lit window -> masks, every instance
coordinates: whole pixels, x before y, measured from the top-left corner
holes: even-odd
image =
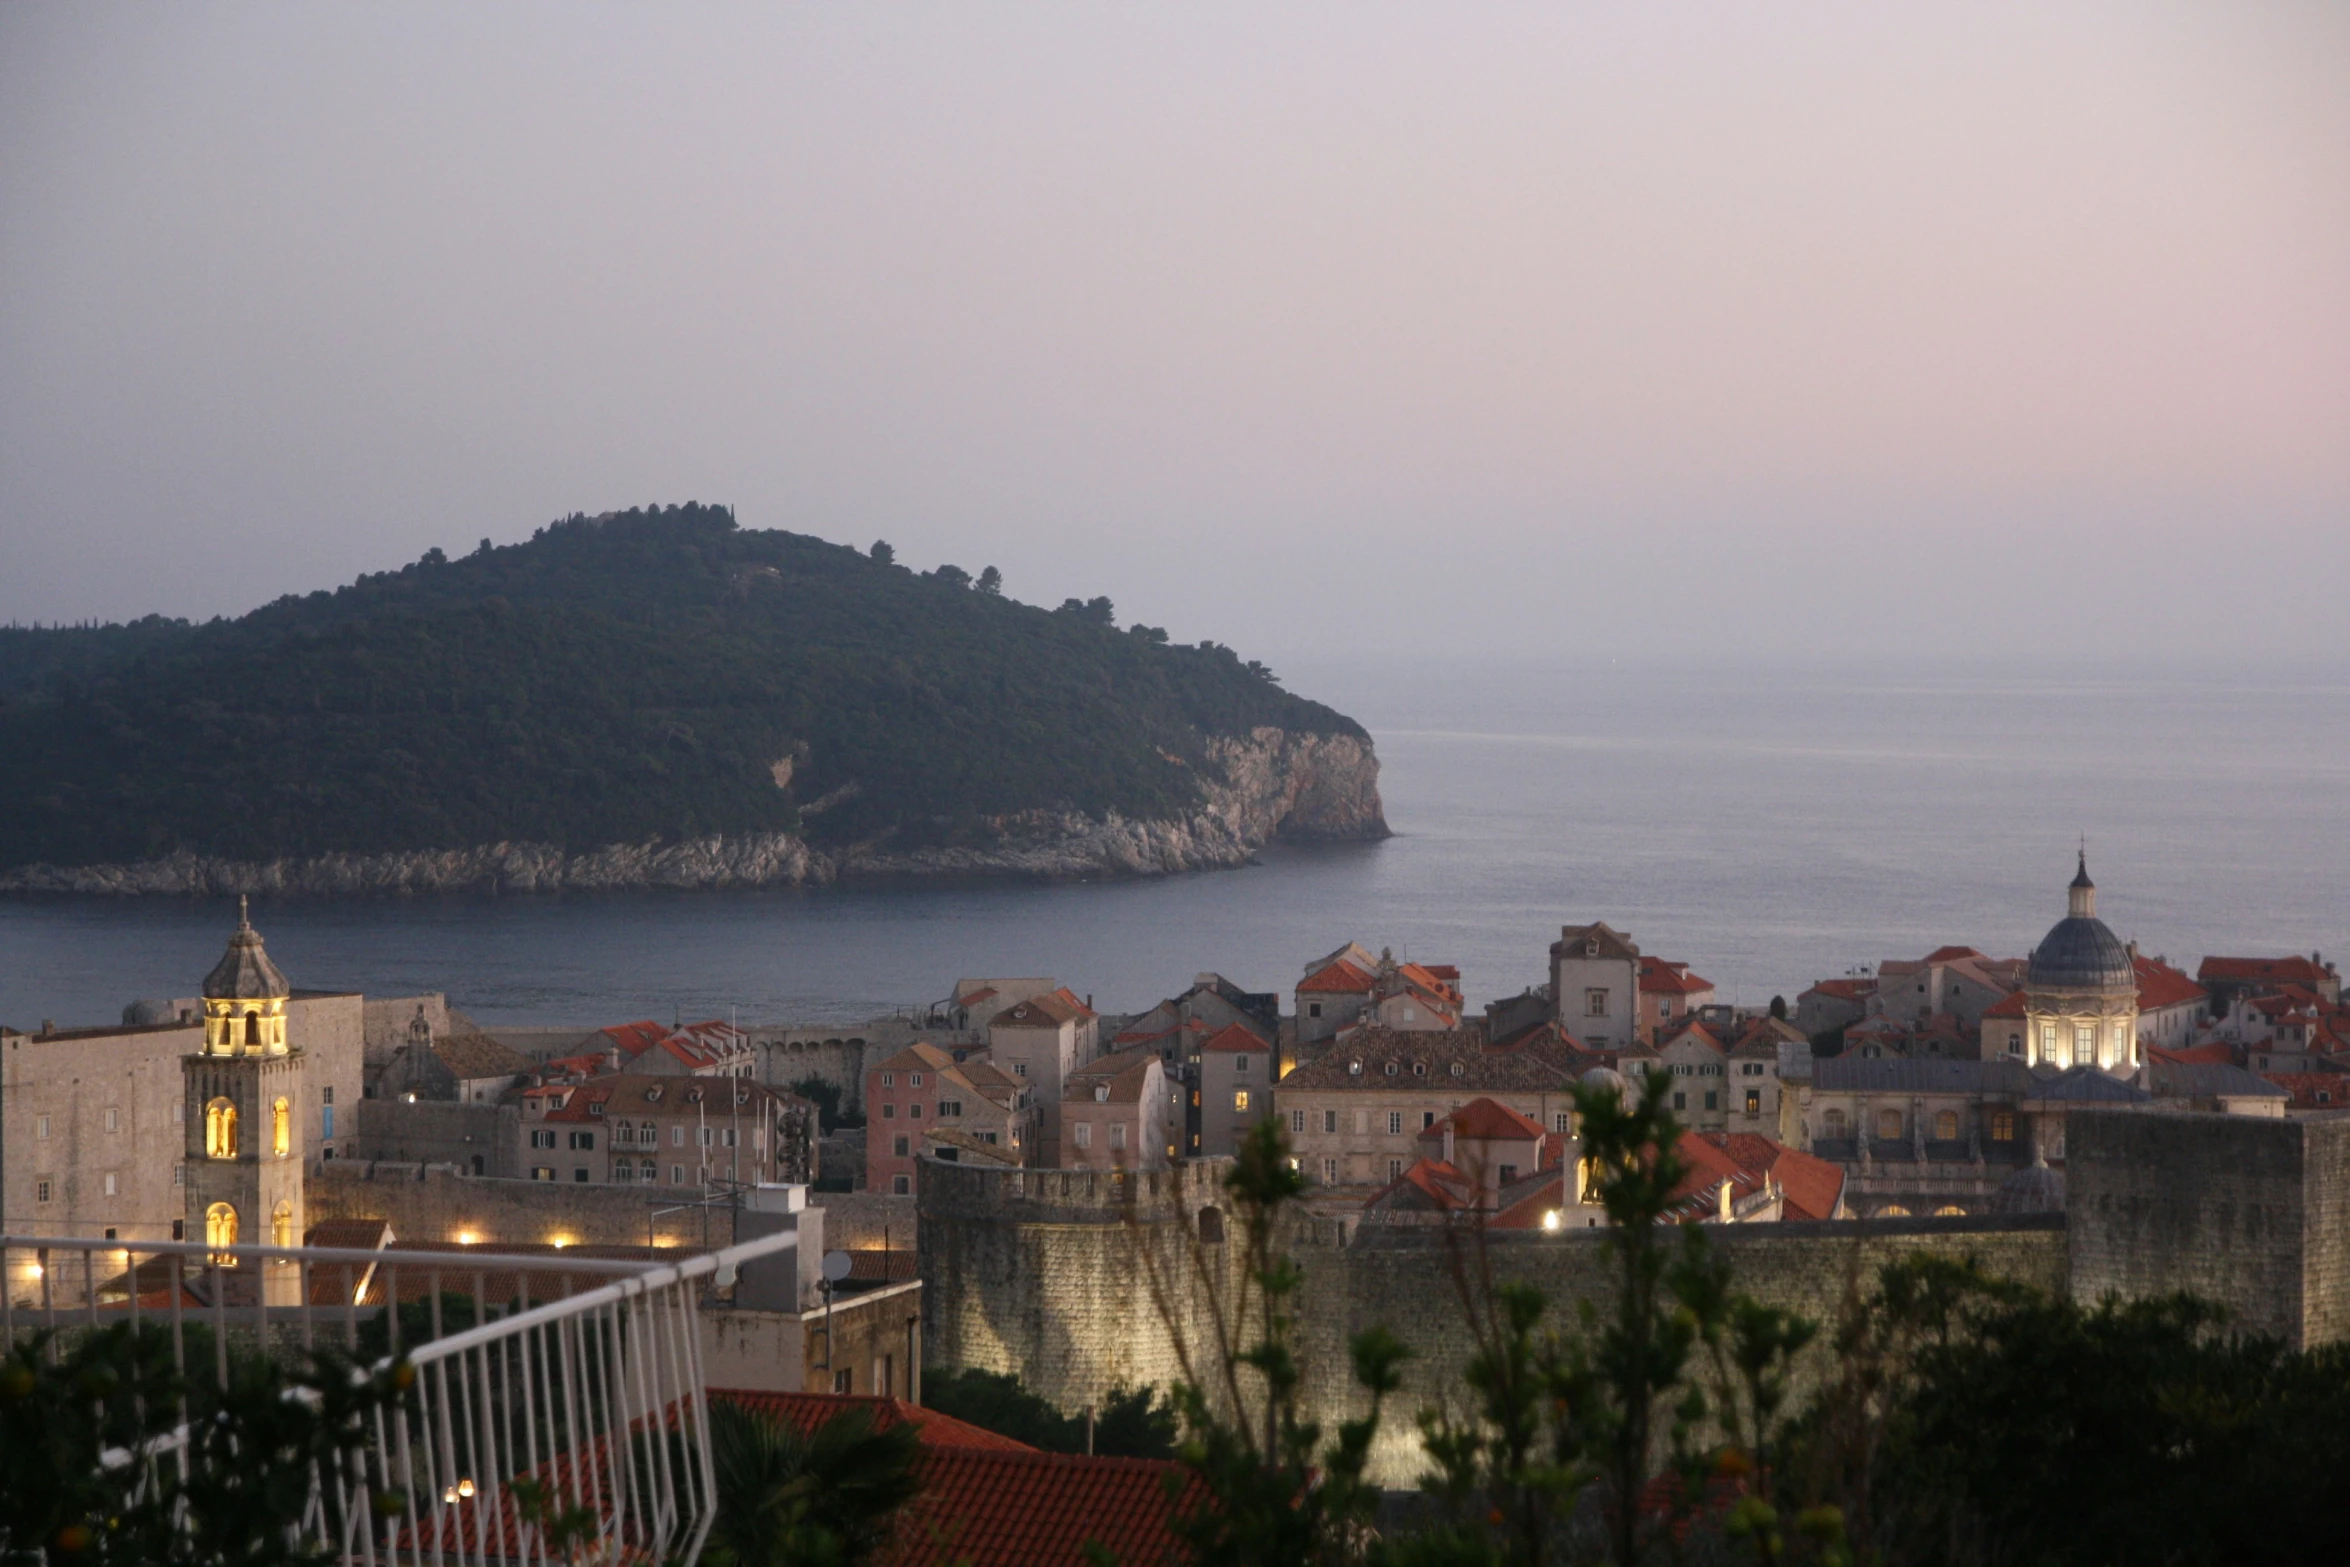
[[[274,1157],[283,1158],[290,1156],[292,1140],[290,1103],[287,1098],[280,1096],[274,1100],[272,1107],[272,1151]]]
[[[206,1109],[206,1153],[208,1158],[224,1160],[237,1158],[238,1146],[237,1110],[229,1099],[222,1097],[211,1100]]]
[[[1758,1090],[1748,1090],[1745,1095],[1745,1113],[1749,1115],[1755,1115],[1760,1113],[1760,1103],[1761,1097]]]
[[[1234,1097],[1234,1108],[1236,1112],[1246,1112],[1249,1108],[1249,1090],[1242,1089],[1235,1092]]]

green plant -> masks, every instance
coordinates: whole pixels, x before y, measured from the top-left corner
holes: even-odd
[[[805,1436],[783,1420],[721,1400],[710,1407],[712,1462],[719,1504],[708,1542],[708,1559],[722,1567],[848,1567],[869,1560],[890,1535],[901,1509],[919,1493],[919,1437],[911,1422],[877,1430],[870,1409],[848,1409]]]

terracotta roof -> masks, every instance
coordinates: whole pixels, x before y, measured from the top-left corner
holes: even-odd
[[[1350,1032],[1325,1054],[1292,1070],[1279,1084],[1280,1093],[1310,1090],[1418,1091],[1432,1093],[1548,1092],[1563,1090],[1572,1075],[1588,1068],[1588,1056],[1565,1045],[1533,1039],[1507,1050],[1487,1050],[1482,1029],[1474,1027],[1439,1030],[1395,1030],[1371,1025]],[[1457,1077],[1450,1069],[1457,1063],[1463,1069]]]
[[[2350,1075],[2339,1071],[2301,1072],[2260,1074],[2268,1081],[2290,1094],[2288,1108],[2299,1110],[2334,1110],[2350,1107]]]
[[[651,1021],[646,1020],[604,1028],[599,1032],[622,1052],[624,1059],[631,1060],[658,1046],[668,1031]]]
[[[917,1042],[907,1046],[867,1071],[946,1071],[954,1069],[957,1064],[948,1053],[928,1043]]]
[[[2156,959],[2138,958],[2135,962],[2138,984],[2138,1007],[2142,1013],[2171,1006],[2208,1001],[2210,993],[2181,971]]]
[[[1839,1165],[1756,1134],[1682,1131],[1675,1151],[1691,1165],[1691,1173],[1674,1192],[1686,1218],[1702,1220],[1718,1212],[1716,1192],[1722,1179],[1731,1179],[1734,1202],[1761,1190],[1767,1173],[1782,1189],[1785,1218],[1795,1221],[1833,1218],[1841,1199],[1846,1175]]]
[[[1940,964],[1968,960],[1983,960],[1986,955],[1972,947],[1952,945],[1946,945],[1929,954],[1924,961],[1929,964]]]
[[[1691,1038],[1717,1053],[1721,1053],[1723,1049],[1722,1043],[1704,1023],[1693,1019],[1682,1021],[1664,1040],[1661,1049]]]
[[[1639,958],[1638,947],[1627,934],[1615,931],[1602,920],[1583,927],[1563,926],[1560,940],[1553,943],[1550,949],[1550,956],[1580,957],[1588,942],[1597,941],[1599,957],[1617,960]]]
[[[1157,1051],[1145,1049],[1102,1057],[1078,1069],[1069,1076],[1063,1090],[1063,1102],[1089,1102],[1095,1100],[1095,1089],[1105,1086],[1109,1089],[1108,1103],[1134,1103],[1140,1100],[1151,1069],[1161,1063]]]
[[[1055,1028],[1078,1021],[1083,1008],[1072,1005],[1057,994],[1047,994],[1030,998],[996,1014],[990,1021],[990,1027],[1035,1028]]]
[[[2207,985],[2213,981],[2267,985],[2294,983],[2314,988],[2328,977],[2318,965],[2305,957],[2294,955],[2274,958],[2205,957],[2196,976]]]
[[[802,1392],[776,1392],[710,1388],[710,1397],[780,1420],[805,1436],[849,1409],[863,1408],[871,1412],[876,1430],[887,1430],[904,1423],[914,1424],[924,1447],[1031,1454],[1037,1450],[1012,1438],[895,1398]],[[911,1257],[912,1253],[893,1253],[888,1255]],[[851,1252],[852,1261],[863,1254]]]
[[[1180,1559],[1181,1551],[1170,1525],[1177,1513],[1198,1507],[1205,1498],[1201,1484],[1170,1462],[938,1446],[927,1449],[922,1466],[923,1490],[894,1539],[876,1558],[877,1567],[1084,1567],[1098,1546],[1104,1560],[1151,1565]]]
[[[380,1249],[389,1243],[391,1232],[387,1221],[379,1218],[329,1220],[313,1225],[306,1231],[303,1242],[304,1247],[323,1249]]]
[[[1983,1018],[2018,1019],[2027,1017],[2026,996],[2020,989],[2011,992],[1982,1013]]]
[[[1299,992],[1360,994],[1369,992],[1373,985],[1372,976],[1349,962],[1338,961],[1301,980],[1296,988]]]
[[[1639,989],[1645,994],[1685,995],[1714,989],[1711,982],[1688,972],[1688,965],[1671,963],[1656,957],[1644,956],[1640,962]]]
[[[1456,984],[1450,982],[1431,967],[1407,961],[1396,966],[1398,975],[1414,985],[1456,1002],[1459,998]],[[1458,971],[1447,964],[1444,968],[1453,981],[1457,981]]]
[[[745,1112],[761,1106],[779,1109],[798,1100],[796,1095],[745,1079],[681,1077],[622,1073],[594,1079],[572,1091],[562,1107],[548,1111],[544,1119],[553,1122],[582,1122],[639,1114],[689,1114],[698,1109],[713,1119],[722,1119],[738,1104]],[[595,1106],[603,1106],[602,1115],[595,1114]]]
[[[1097,1015],[1089,1005],[1068,988],[1064,986],[1052,993],[1076,1014],[1080,1019]]]
[[[1804,994],[1819,994],[1851,1001],[1864,1001],[1875,992],[1877,987],[1874,979],[1827,979],[1814,983]]]
[[[1270,1044],[1252,1030],[1238,1023],[1233,1023],[1203,1042],[1200,1048],[1204,1051],[1229,1052],[1261,1052],[1270,1050]]]
[[[1420,1134],[1423,1139],[1440,1132],[1449,1124],[1456,1138],[1534,1140],[1545,1136],[1544,1129],[1528,1117],[1488,1097],[1480,1097],[1454,1111]]]
[[[2149,1046],[2147,1054],[2150,1060],[2160,1061],[2175,1065],[2238,1065],[2238,1048],[2228,1042],[2214,1040],[2189,1047],[2170,1049]]]

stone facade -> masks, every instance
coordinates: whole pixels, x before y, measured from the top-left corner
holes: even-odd
[[[333,1219],[383,1219],[398,1238],[454,1243],[467,1236],[489,1243],[721,1246],[734,1243],[734,1211],[724,1205],[679,1206],[674,1197],[657,1202],[651,1194],[620,1187],[471,1177],[445,1167],[340,1160],[309,1166],[306,1185],[308,1219],[314,1225]]]

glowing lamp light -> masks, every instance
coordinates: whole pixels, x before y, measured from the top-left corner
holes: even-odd
[[[1553,1209],[1545,1212],[1542,1219],[1542,1229],[1547,1233],[1557,1233],[1562,1227],[1562,1214],[1560,1210]]]
[[[475,1484],[470,1478],[461,1478],[455,1488],[459,1498],[469,1499],[475,1495]]]
[[[470,1246],[478,1243],[480,1239],[478,1233],[468,1230],[457,1232],[456,1239],[457,1243],[461,1245]]]
[[[29,1275],[33,1280],[38,1280],[45,1276],[45,1268],[37,1262],[29,1265]]]
[[[574,1243],[574,1238],[568,1235],[559,1235],[551,1238],[551,1245],[559,1251]]]

